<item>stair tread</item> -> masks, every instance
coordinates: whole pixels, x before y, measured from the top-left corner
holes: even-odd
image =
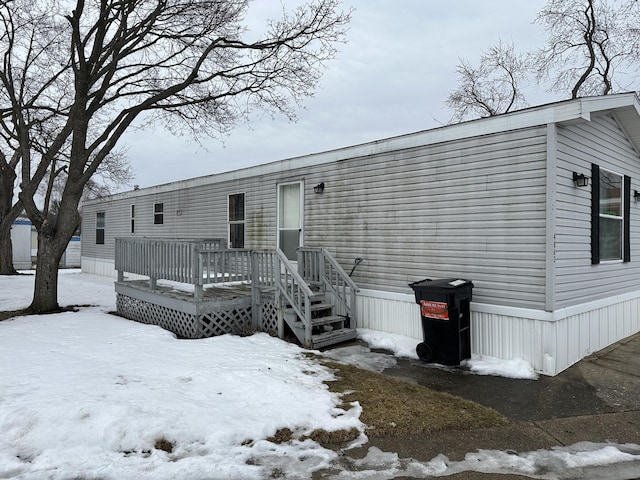
[[[312,318],[311,321],[312,326],[316,327],[318,326],[327,325],[333,323],[346,321],[345,316],[333,315],[328,316]],[[301,328],[304,326],[304,322],[298,318],[293,324]]]
[[[311,305],[311,310],[314,311],[326,310],[334,307],[334,304],[330,303],[317,303]],[[284,308],[285,313],[293,313],[296,311],[290,306]]]
[[[339,329],[328,332],[324,332],[320,334],[315,334],[312,336],[313,348],[320,348],[353,339],[357,337],[357,332],[355,329],[343,328],[344,329]]]

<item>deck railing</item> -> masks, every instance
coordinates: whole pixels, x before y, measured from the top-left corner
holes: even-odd
[[[280,301],[283,299],[291,306],[305,326],[305,334],[304,343],[306,347],[312,345],[312,328],[311,299],[314,295],[313,292],[302,276],[298,273],[297,268],[288,260],[286,256],[281,250],[277,249],[276,274],[276,286],[278,294],[276,298]]]
[[[198,255],[202,252],[208,252],[224,248],[224,239],[170,239],[144,238],[116,238],[115,253],[115,268],[118,272],[118,280],[122,281],[124,272],[149,277],[153,289],[157,279],[164,279],[178,282],[195,284],[199,275],[198,262]]]
[[[223,239],[166,239],[144,238],[116,238],[115,267],[118,272],[118,281],[123,281],[125,272],[148,277],[150,288],[157,289],[157,280],[161,279],[194,285],[194,295],[198,300],[202,298],[203,285],[233,282],[252,282],[257,287],[275,287],[275,252],[240,249],[225,249]]]
[[[357,317],[356,305],[357,307],[356,296],[359,289],[350,277],[326,249],[318,247],[301,247],[298,251],[298,270],[305,281],[311,285],[316,285],[333,295],[339,310],[343,312],[350,321],[350,328],[354,328]]]
[[[201,251],[197,249],[199,260],[198,266],[199,274],[197,278],[202,278],[202,285],[251,280],[251,250],[245,249],[210,250]]]

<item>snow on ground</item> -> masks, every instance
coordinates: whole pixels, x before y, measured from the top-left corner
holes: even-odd
[[[332,374],[296,346],[262,334],[241,338],[228,335],[202,340],[180,340],[158,327],[139,324],[106,313],[116,308],[112,279],[81,274],[77,271],[62,271],[60,278],[60,304],[86,305],[77,312],[15,318],[0,323],[0,478],[33,479],[263,479],[277,474],[285,478],[309,478],[314,471],[331,465],[336,479],[391,478],[402,475],[442,476],[468,470],[498,473],[538,473],[539,478],[570,478],[605,464],[607,472],[637,469],[640,464],[640,445],[584,444],[548,451],[519,453],[491,451],[470,452],[463,462],[451,462],[442,454],[427,462],[419,462],[371,447],[365,459],[349,460],[347,451],[340,455],[300,436],[317,429],[365,428],[359,420],[360,408],[356,403],[346,411],[338,407],[339,399],[322,383]],[[0,277],[0,310],[25,308],[30,300],[34,276]],[[373,346],[412,356],[407,339],[364,331],[360,333]],[[364,348],[340,353],[345,358],[379,369],[393,361],[393,357]],[[295,432],[298,438],[281,445],[266,439],[285,426]],[[158,439],[173,443],[172,452],[161,450]]]
[[[486,375],[501,376],[516,379],[537,379],[538,375],[530,364],[521,358],[507,359],[508,360],[482,355],[472,354],[472,358],[461,363],[469,368],[471,372],[480,375]]]
[[[530,364],[521,358],[516,358],[508,360],[487,356],[472,354],[472,358],[462,362],[471,372],[480,375],[487,375],[502,376],[517,379],[537,379],[538,375]],[[367,329],[358,329],[358,338],[367,343],[371,348],[382,349],[392,352],[396,356],[417,359],[416,346],[420,341],[405,336],[385,333]],[[370,354],[370,350],[364,347],[359,354],[355,351],[350,352],[349,356],[345,357],[344,361],[356,364],[362,368],[366,368],[376,371],[381,371],[393,365],[386,365],[383,369],[378,368],[379,363],[375,356]],[[364,367],[369,361],[370,365]],[[337,359],[337,354],[333,357]]]

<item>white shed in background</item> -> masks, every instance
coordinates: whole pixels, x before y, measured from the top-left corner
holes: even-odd
[[[32,224],[30,220],[23,218],[18,218],[13,223],[11,230],[11,238],[13,250],[13,264],[15,269],[30,269],[32,264],[31,257]]]

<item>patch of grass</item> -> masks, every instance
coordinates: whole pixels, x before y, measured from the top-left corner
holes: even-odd
[[[266,440],[273,443],[280,444],[288,442],[293,439],[293,431],[287,427],[280,429],[272,436],[267,438]]]
[[[302,438],[302,440],[309,438],[326,448],[334,448],[346,445],[360,437],[360,430],[353,428],[348,430],[327,431],[323,429],[314,430],[311,434]]]
[[[339,448],[355,440],[360,436],[360,432],[355,428],[347,430],[327,431],[323,429],[319,429],[315,430],[308,435],[304,435],[299,437],[290,429],[286,427],[278,430],[273,436],[267,438],[267,441],[278,444],[286,443],[296,438],[302,441],[310,439],[318,443],[326,448]]]
[[[59,308],[50,312],[46,312],[40,313],[33,311],[29,308],[17,310],[5,311],[0,311],[0,321],[6,320],[18,316],[38,315],[55,314],[69,312],[78,312],[80,308],[86,308],[91,307],[96,305],[86,304],[79,305],[72,305],[59,307]]]
[[[154,447],[156,450],[160,450],[164,451],[168,453],[173,453],[174,443],[170,441],[163,437],[162,437],[155,440]]]
[[[336,380],[327,382],[331,391],[341,393],[343,402],[347,403],[358,401],[363,409],[360,420],[368,426],[367,435],[390,436],[414,435],[431,432],[447,430],[467,430],[508,424],[508,419],[492,409],[485,407],[474,402],[445,393],[438,392],[419,385],[409,383],[373,372],[363,370],[351,365],[345,365],[334,362],[322,361],[326,365],[335,370]]]
[[[17,316],[20,316],[28,314],[28,312],[25,308],[20,310],[2,311],[0,311],[0,321],[6,320]]]

